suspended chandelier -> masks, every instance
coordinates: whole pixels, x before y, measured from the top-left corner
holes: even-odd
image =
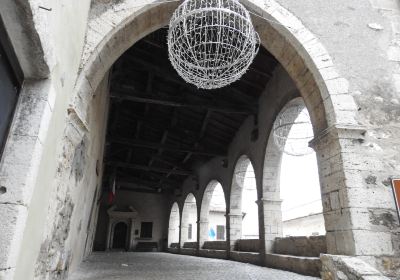
[[[308,111],[304,105],[292,105],[282,111],[278,116],[274,123],[273,130],[273,135],[274,141],[279,150],[291,156],[304,156],[313,153],[313,149],[309,147],[309,143],[313,138],[313,128]]]
[[[169,58],[173,66],[181,77],[186,81],[202,89],[214,89],[223,87],[237,81],[247,70],[258,52],[259,44],[259,37],[252,23],[249,12],[236,0],[185,0],[177,9],[171,18],[168,35],[168,44]]]

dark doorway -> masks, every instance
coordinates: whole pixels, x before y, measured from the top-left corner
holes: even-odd
[[[116,225],[114,229],[113,242],[113,249],[126,249],[127,234],[128,228],[126,224],[121,222],[117,224]]]

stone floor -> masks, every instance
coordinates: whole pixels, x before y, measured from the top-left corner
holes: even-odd
[[[243,280],[247,279],[252,280],[314,280],[318,278],[304,276],[293,273],[256,266],[248,264],[224,260],[211,259],[188,256],[176,255],[165,253],[94,253],[90,258],[81,265],[77,272],[75,272],[68,280],[107,280],[111,279],[126,280],[201,280]]]

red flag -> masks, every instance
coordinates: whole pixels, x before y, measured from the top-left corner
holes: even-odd
[[[116,181],[115,177],[114,177],[112,185],[108,195],[108,204],[112,204],[114,202],[115,196],[116,185]]]

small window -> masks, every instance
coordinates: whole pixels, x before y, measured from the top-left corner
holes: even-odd
[[[225,240],[225,226],[223,225],[217,225],[217,240]]]
[[[192,231],[193,229],[192,224],[189,224],[188,229],[188,239],[191,240],[192,238]]]
[[[141,225],[141,230],[140,237],[143,238],[152,238],[153,224],[152,222],[142,222]]]

